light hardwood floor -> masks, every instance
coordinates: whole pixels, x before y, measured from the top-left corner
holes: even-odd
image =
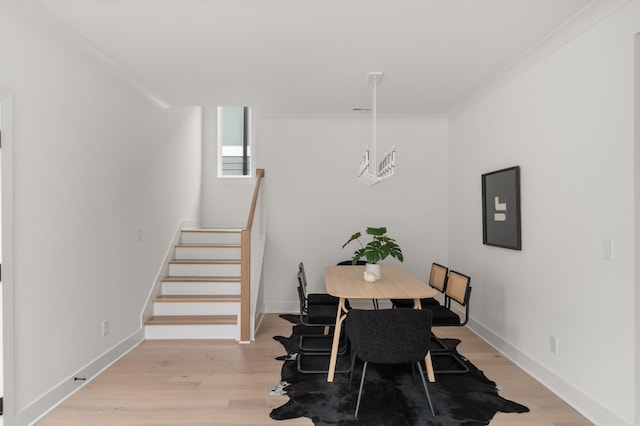
[[[243,345],[233,341],[187,340],[145,341],[44,417],[37,426],[81,426],[104,425],[112,426],[191,425],[223,426],[279,424],[283,426],[312,425],[311,420],[306,418],[275,422],[269,418],[270,410],[289,401],[287,396],[270,396],[268,390],[279,382],[282,362],[274,358],[286,354],[281,345],[271,338],[276,335],[290,336],[291,324],[274,314],[268,314],[258,332],[254,343]],[[523,414],[497,414],[490,425],[559,426],[591,425],[589,421],[475,335],[465,328],[433,329],[441,337],[454,337],[463,340],[458,349],[491,379],[503,386],[500,394],[504,397],[528,406],[531,412]]]

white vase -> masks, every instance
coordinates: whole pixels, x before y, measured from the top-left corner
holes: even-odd
[[[372,275],[378,280],[381,278],[381,269],[379,264],[376,264],[366,263],[365,268],[366,272]]]

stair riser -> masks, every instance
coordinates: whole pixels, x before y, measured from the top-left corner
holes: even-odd
[[[169,275],[173,277],[176,276],[189,276],[204,277],[208,276],[225,277],[239,277],[241,273],[241,268],[240,264],[169,264]]]
[[[175,258],[188,260],[189,259],[240,259],[241,255],[241,248],[217,247],[176,247],[175,254]]]
[[[241,240],[241,236],[240,232],[194,232],[182,231],[181,236],[181,243],[197,243],[220,244],[240,244]]]
[[[232,339],[239,340],[239,330],[237,325],[233,324],[231,325],[161,325],[145,326],[145,338],[150,340],[157,339]]]
[[[238,315],[240,307],[239,302],[192,302],[188,303],[176,302],[168,302],[160,303],[156,302],[154,305],[154,315],[158,316],[173,315]]]
[[[240,295],[240,282],[234,282],[196,283],[190,282],[163,282],[162,294],[167,295]]]

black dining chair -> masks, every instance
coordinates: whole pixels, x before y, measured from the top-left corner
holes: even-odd
[[[308,289],[307,280],[306,274],[303,262],[300,262],[298,268],[297,276],[298,284],[301,287],[305,301],[306,306],[319,304],[322,305],[338,305],[340,299],[334,296],[324,293],[308,293]]]
[[[335,325],[336,315],[339,303],[339,298],[325,293],[308,293],[306,275],[304,268],[303,262],[300,261],[297,274],[297,288],[300,306],[300,321],[303,325],[310,326],[325,326],[324,335],[329,334],[329,328]],[[349,310],[350,306],[349,301],[345,299],[345,308]]]
[[[354,417],[358,416],[367,367],[369,363],[380,364],[412,364],[417,365],[422,381],[432,416],[434,411],[423,369],[421,364],[429,352],[432,315],[431,311],[405,308],[391,309],[365,310],[353,309],[348,313],[346,320],[346,332],[352,352],[352,362],[351,377],[353,376],[355,359],[357,357],[364,362]]]
[[[338,305],[314,305],[306,306],[303,294],[301,287],[298,287],[298,291],[300,306],[300,323],[304,326],[312,328],[317,327],[323,328],[324,332],[312,334],[304,334],[300,335],[297,358],[297,368],[300,373],[325,373],[329,371],[326,367],[318,368],[316,362],[309,364],[304,363],[304,359],[308,357],[325,357],[328,365],[328,361],[333,341],[333,333],[329,333],[332,328],[335,330],[335,323],[337,315]],[[346,340],[341,333],[341,343],[338,349],[338,354],[345,354],[348,348]],[[335,372],[348,372],[350,368]]]
[[[333,340],[331,329],[335,327],[335,323],[339,306],[339,298],[323,293],[308,293],[306,277],[303,263],[300,261],[297,276],[298,285],[297,289],[299,300],[299,313],[300,323],[306,327],[323,329],[323,333],[309,334],[301,334],[299,341],[299,351],[297,357],[298,370],[302,373],[324,373],[329,370],[317,367],[317,362],[305,363],[303,359],[318,356],[329,357]],[[347,349],[346,339],[342,338],[338,353],[345,354]],[[349,309],[349,303],[345,300],[345,307]],[[344,372],[349,370],[340,370]]]

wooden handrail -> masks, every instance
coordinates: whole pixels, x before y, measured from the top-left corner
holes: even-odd
[[[241,292],[240,315],[241,326],[240,329],[240,342],[250,342],[250,323],[251,265],[251,232],[261,184],[261,181],[265,174],[264,169],[256,169],[256,182],[246,228],[241,231]]]
[[[257,202],[258,197],[261,183],[261,181],[265,174],[265,169],[256,169],[256,182],[255,186],[251,205],[248,218],[246,228],[244,229],[251,231]]]

